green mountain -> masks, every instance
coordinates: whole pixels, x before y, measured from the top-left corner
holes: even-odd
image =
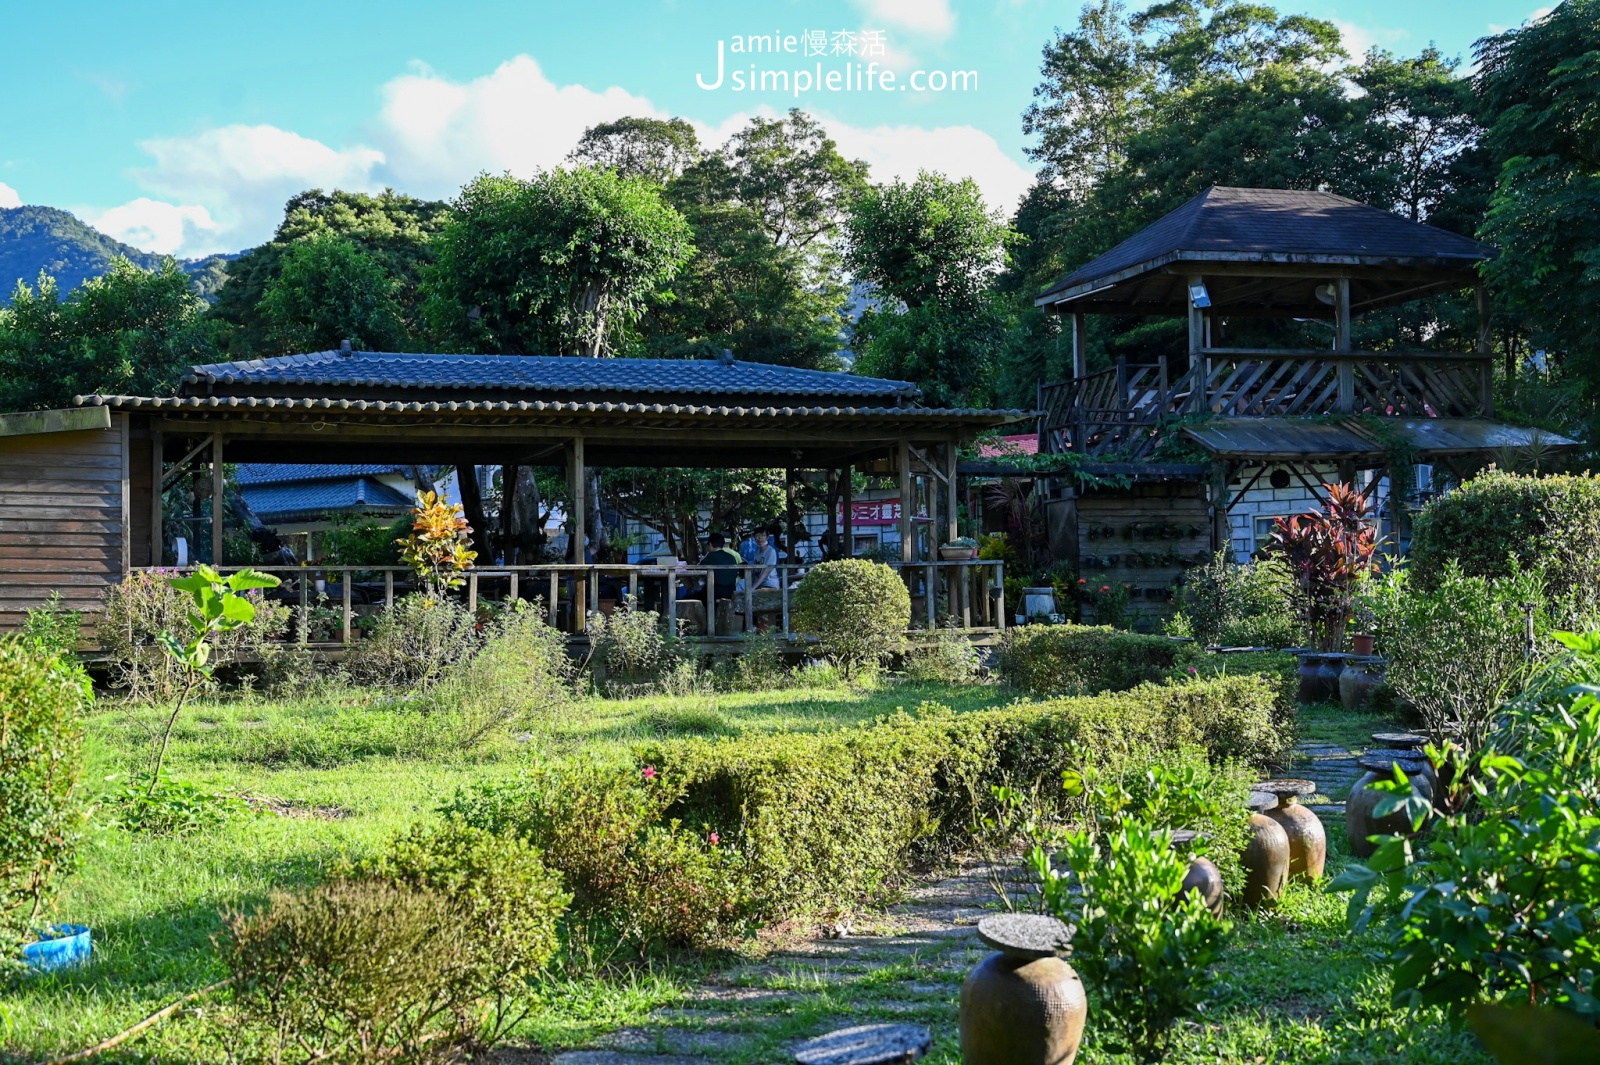
[[[129,246],[92,228],[67,211],[43,206],[24,206],[0,210],[0,303],[6,303],[18,279],[33,286],[41,271],[55,278],[63,293],[107,271],[112,260],[120,254],[146,270],[156,268],[164,257]],[[180,261],[180,266],[195,280],[196,292],[209,300],[224,277],[222,265],[236,255],[215,255],[200,259]]]

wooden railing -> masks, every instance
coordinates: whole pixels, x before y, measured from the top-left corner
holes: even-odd
[[[1193,364],[1174,376],[1164,355],[1156,364],[1132,364],[1120,357],[1114,367],[1075,379],[1041,386],[1042,434],[1046,450],[1145,458],[1157,444],[1156,428],[1165,420],[1206,411],[1229,416],[1257,417],[1368,413],[1401,417],[1484,417],[1492,415],[1492,356],[1423,352],[1418,353],[1298,351],[1204,348]]]
[[[810,566],[782,564],[773,567],[778,586],[758,588],[753,596],[743,593],[766,568],[758,565],[723,567],[599,564],[557,564],[521,566],[486,566],[466,571],[463,585],[453,592],[471,612],[493,601],[538,600],[551,625],[576,637],[586,633],[589,617],[610,608],[623,609],[628,601],[677,621],[691,637],[737,638],[760,624],[789,638],[796,635],[791,618],[791,594]],[[385,609],[411,589],[412,570],[397,566],[329,566],[314,563],[296,566],[254,566],[250,568],[279,577],[283,584],[266,594],[294,611],[288,639],[324,646],[346,647],[359,637],[359,617]],[[913,629],[935,630],[941,623],[974,633],[1004,632],[1003,563],[995,560],[937,561],[890,563],[906,581],[913,599]],[[716,597],[716,574],[736,573],[741,589],[730,599]],[[338,623],[331,638],[324,638],[315,617],[321,612],[331,613]],[[220,567],[225,574],[244,567],[230,565]],[[168,566],[159,572],[180,572]]]

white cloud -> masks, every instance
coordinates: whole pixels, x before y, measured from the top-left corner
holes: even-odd
[[[1550,6],[1542,6],[1533,10],[1521,24],[1525,26],[1542,20],[1550,15],[1554,9]],[[1500,35],[1513,28],[1512,26],[1494,23],[1490,23],[1487,28],[1491,35]]]
[[[825,123],[844,157],[864,159],[871,165],[872,180],[913,179],[919,170],[937,171],[954,178],[972,177],[980,187],[989,206],[1009,216],[1034,180],[1032,172],[1005,153],[991,135],[970,125],[933,128],[914,126],[881,126],[865,128],[825,119]]]
[[[1391,49],[1401,43],[1408,35],[1408,31],[1401,29],[1371,28],[1344,21],[1334,20],[1334,24],[1341,34],[1343,47],[1353,60],[1359,63],[1370,49],[1376,47]]]
[[[22,202],[18,193],[10,186],[0,181],[0,209],[21,207]]]
[[[956,20],[947,0],[854,0],[856,7],[861,10],[868,20],[878,22],[882,27],[907,31],[934,39],[945,39],[953,32]]]
[[[206,207],[195,205],[177,205],[142,197],[98,214],[88,213],[84,219],[96,229],[123,242],[153,253],[170,255],[214,243],[217,226]]]
[[[558,86],[545,76],[537,62],[524,54],[506,62],[490,74],[465,83],[452,82],[424,68],[390,81],[383,89],[385,101],[374,137],[385,149],[386,163],[380,170],[388,182],[415,195],[450,196],[477,171],[508,171],[522,176],[560,164],[589,126],[629,115],[667,117],[646,99],[614,86],[598,92],[581,85]]]

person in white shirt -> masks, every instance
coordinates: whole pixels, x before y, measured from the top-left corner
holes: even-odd
[[[778,557],[776,549],[771,543],[768,531],[764,529],[757,529],[754,534],[756,545],[756,556],[752,564],[762,567],[756,574],[753,585],[757,589],[768,588],[775,589],[779,587],[779,579],[777,571]]]

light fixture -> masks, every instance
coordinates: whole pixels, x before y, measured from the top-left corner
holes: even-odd
[[[1193,306],[1197,308],[1207,308],[1212,304],[1206,286],[1202,280],[1197,280],[1190,283],[1189,292]]]
[[[1325,283],[1318,286],[1314,291],[1315,298],[1320,302],[1326,305],[1333,306],[1336,300],[1336,291],[1334,283]]]

